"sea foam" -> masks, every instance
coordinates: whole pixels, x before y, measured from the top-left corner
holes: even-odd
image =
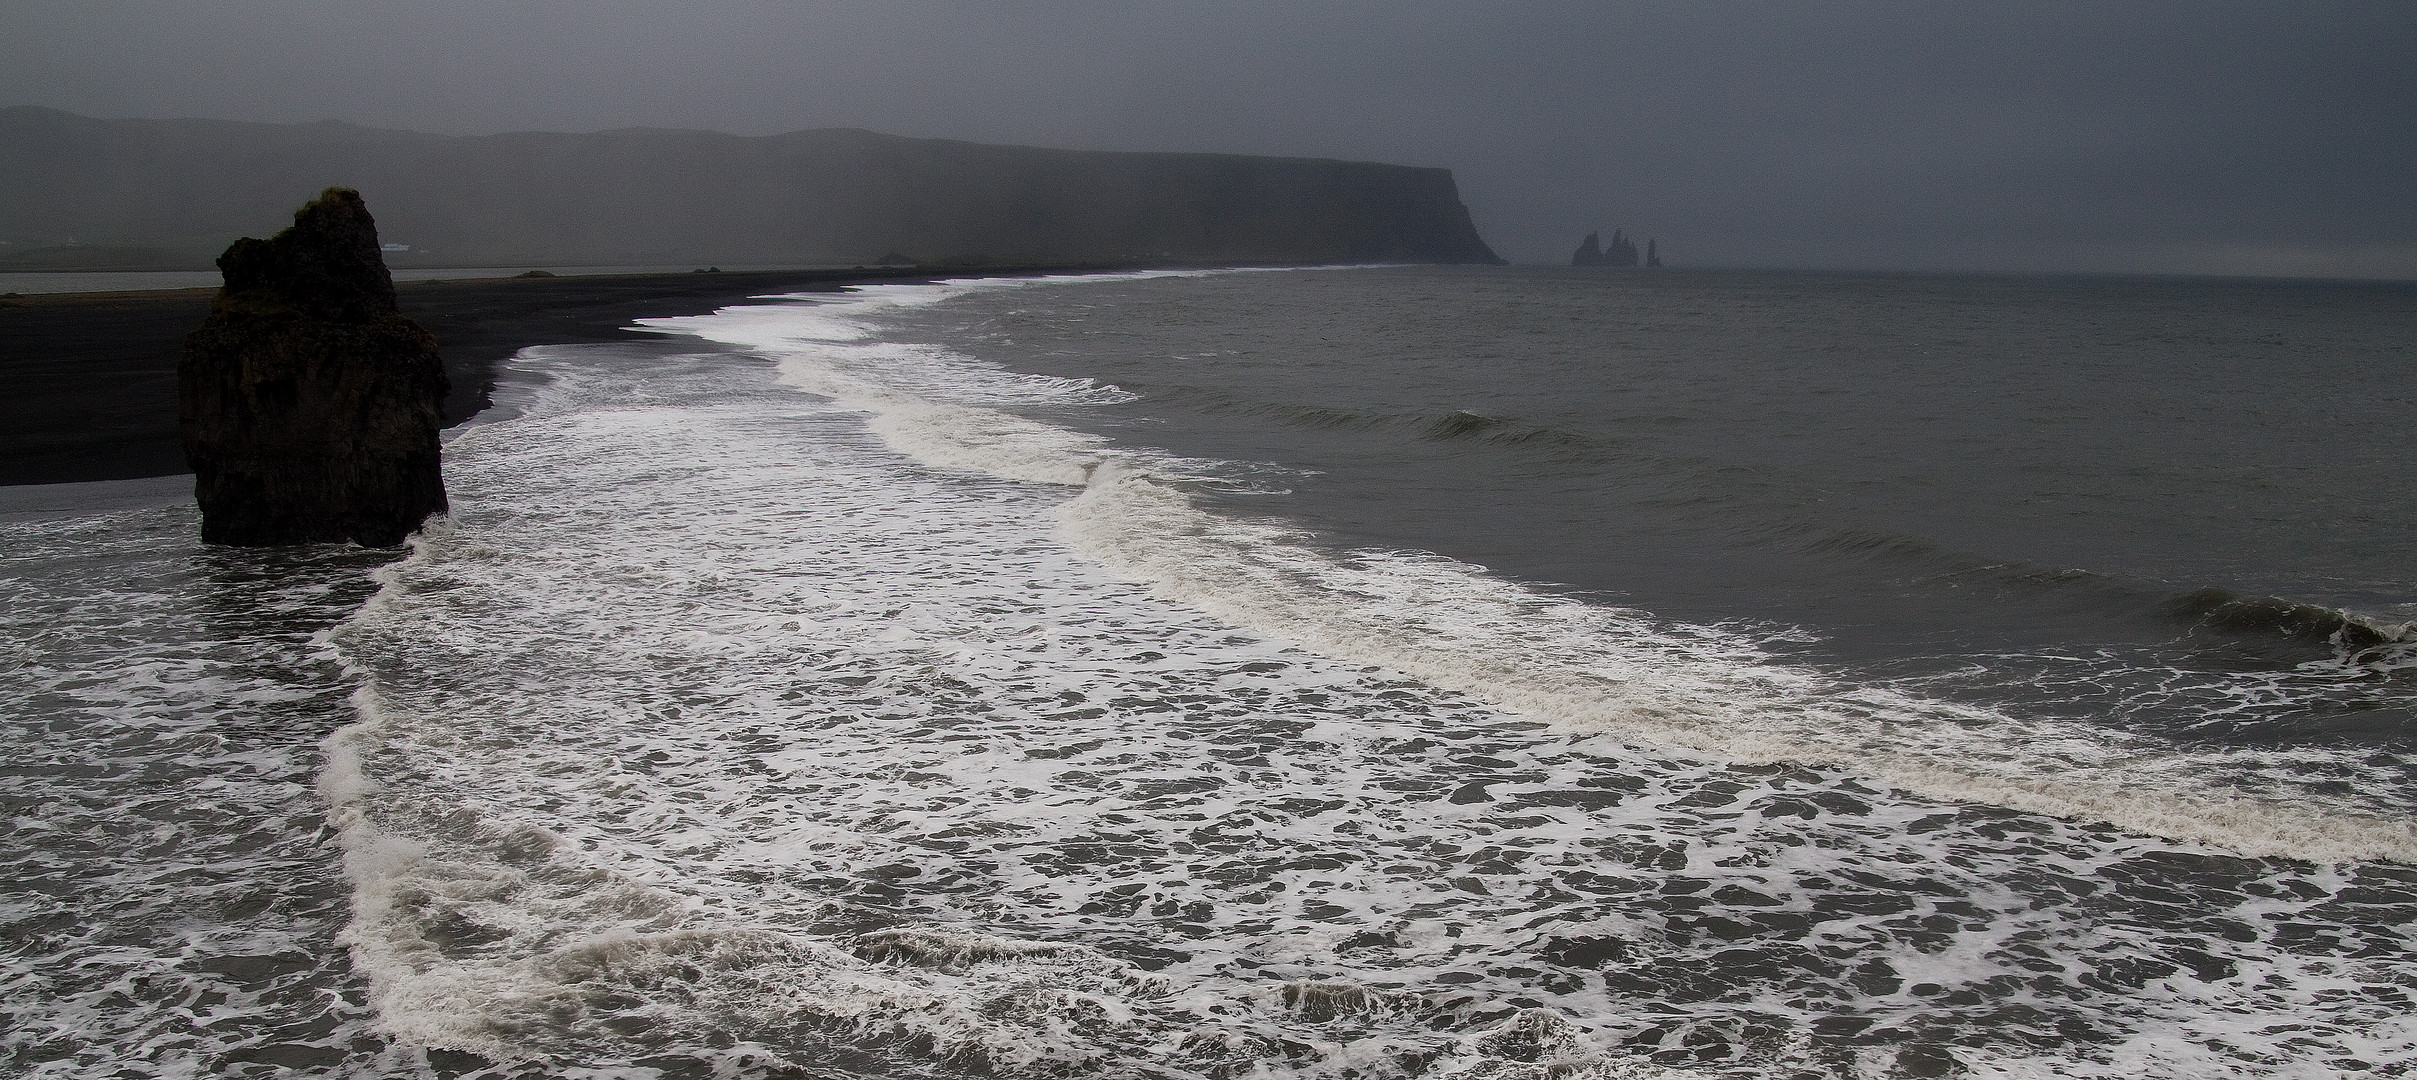
[[[1064,535],[1078,550],[1180,602],[1342,660],[1378,664],[1559,723],[1743,763],[1836,765],[1918,794],[2088,820],[2253,855],[2417,862],[2417,824],[2381,808],[2301,790],[2285,797],[2254,796],[2222,782],[2267,771],[2273,755],[2190,752],[2114,733],[1913,697],[1884,688],[1846,685],[1768,660],[1750,634],[1731,628],[1680,625],[1633,612],[1563,601],[1486,575],[1481,568],[1414,552],[1357,551],[1338,557],[1277,525],[1203,514],[1171,481],[1198,477],[1199,466],[1005,411],[1102,403],[1125,396],[1113,386],[1005,372],[949,349],[875,342],[873,329],[885,310],[934,303],[964,291],[1066,283],[1065,279],[1007,279],[880,287],[859,300],[730,309],[712,316],[648,321],[779,359],[784,382],[870,414],[869,426],[894,448],[930,465],[1085,489],[1059,512]]]
[[[2263,1060],[2417,1061],[2400,1028],[2411,973],[2394,960],[2408,882],[2396,866],[2247,860],[2090,824],[1888,791],[1863,770],[1775,764],[1749,747],[1688,749],[1727,716],[1740,739],[1797,738],[1815,709],[1983,730],[1997,720],[1861,692],[1764,658],[1752,633],[1565,601],[1427,554],[1329,551],[1280,525],[1200,512],[1182,492],[1220,464],[1174,461],[1065,430],[1048,417],[1124,391],[1002,373],[958,352],[887,346],[840,301],[733,310],[745,354],[599,346],[529,350],[518,363],[543,379],[524,416],[463,434],[448,451],[456,513],[380,576],[382,591],[330,639],[362,686],[358,723],[330,739],[322,788],[341,827],[355,904],[347,938],[387,1034],[405,1045],[466,1048],[525,1073],[659,1069],[671,1075],[882,1074],[1663,1077],[1671,1066],[1733,1076],[1994,1070],[2001,1076],[2261,1075]],[[1548,693],[1574,696],[1595,713],[1552,715]],[[678,324],[710,337],[715,315]]]

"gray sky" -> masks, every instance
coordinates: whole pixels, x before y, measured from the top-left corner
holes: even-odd
[[[285,122],[327,119],[449,133],[668,126],[757,134],[842,125],[908,135],[1095,149],[1202,150],[1365,159],[1453,168],[1484,236],[1513,261],[1561,261],[1591,227],[1659,237],[1674,264],[1937,269],[2125,270],[2417,277],[2417,2],[1764,3],[1118,2],[1111,0],[808,2],[533,0],[287,2],[0,0],[0,104],[38,104],[101,117],[194,117]]]

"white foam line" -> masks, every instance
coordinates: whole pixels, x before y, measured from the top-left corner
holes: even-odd
[[[760,1028],[813,1019],[855,1026],[863,1034],[909,1035],[927,1041],[941,1058],[966,1050],[1003,1067],[1086,1061],[1080,1041],[1042,1023],[1039,1033],[966,1004],[970,998],[1013,996],[1042,969],[1064,977],[1060,991],[1131,1023],[1110,989],[1150,989],[1150,980],[1084,946],[1019,941],[940,927],[894,929],[862,935],[853,943],[863,957],[815,938],[746,926],[687,925],[686,903],[636,882],[598,884],[584,880],[564,898],[544,898],[523,870],[483,860],[441,857],[423,842],[384,833],[370,816],[378,786],[363,762],[387,734],[394,718],[373,680],[352,699],[362,719],[324,739],[320,782],[352,887],[352,921],[339,939],[369,983],[378,1032],[410,1046],[468,1051],[500,1064],[544,1060],[568,1049],[522,1038],[536,1017],[555,1023],[584,1010],[582,991],[603,983],[641,985],[661,972],[705,967],[724,977],[701,979],[694,991],[722,1013],[755,1017]],[[469,905],[496,919],[504,905],[520,908],[523,921],[589,928],[537,951],[481,962],[450,957],[423,932],[430,906]],[[658,906],[665,914],[643,930],[611,919],[638,905]],[[899,957],[936,970],[921,980],[884,964]],[[979,961],[1017,960],[1006,972]]]
[[[1212,518],[1179,492],[1110,463],[1060,512],[1068,539],[1078,550],[1174,601],[1337,659],[1380,665],[1556,723],[1747,763],[1829,764],[1851,769],[1917,795],[2111,823],[2147,835],[2207,843],[2246,854],[2327,861],[2377,858],[2417,864],[2417,825],[2178,787],[2141,765],[2115,759],[2092,742],[2022,725],[2010,717],[1867,691],[1857,703],[1801,671],[1757,661],[1736,643],[1657,630],[1640,617],[1548,599],[1445,560],[1372,554],[1351,567],[1292,544],[1276,529]],[[2077,777],[2076,770],[2112,775],[2102,779]]]
[[[2292,888],[2258,890],[2228,918],[2261,929],[2308,918],[2346,941],[2304,958],[2277,931],[2227,953],[2242,973],[2210,985],[2184,977],[2126,996],[2086,986],[2090,959],[2169,950],[2156,906],[2102,921],[2015,881],[2088,882],[2159,845],[2037,821],[2004,840],[1984,821],[1926,829],[1939,808],[1791,769],[1756,776],[1622,749],[1614,735],[1563,739],[1365,663],[1330,663],[1223,619],[1162,603],[1052,537],[1085,512],[1136,559],[1156,543],[1197,588],[1247,598],[1270,625],[1327,626],[1363,647],[1620,703],[1672,696],[1782,733],[1894,700],[1854,700],[1810,674],[1769,664],[1739,636],[1541,596],[1432,555],[1318,555],[1284,530],[1202,514],[1166,482],[1158,461],[1087,443],[1086,488],[1019,486],[913,467],[834,406],[765,388],[753,366],[655,354],[624,372],[603,347],[566,354],[526,420],[474,431],[453,447],[462,516],[435,525],[337,638],[363,684],[358,723],[328,742],[321,782],[356,885],[351,946],[387,1032],[403,1042],[610,1072],[636,1056],[722,1068],[740,1059],[706,1036],[812,1064],[820,1037],[888,1039],[1045,1075],[1163,1061],[1189,1046],[1222,1070],[1319,1077],[1368,1072],[1416,1050],[1443,1075],[1663,1076],[1647,1063],[1592,1056],[1669,1018],[1713,1030],[1746,1013],[1802,1027],[1832,1006],[1889,1024],[1934,1013],[1930,997],[1855,998],[1836,973],[1663,1007],[1602,982],[1552,990],[1509,967],[1565,933],[1605,934],[1657,955],[1636,971],[1684,971],[1728,946],[1661,936],[1664,916],[1634,904],[1664,868],[1804,912],[1833,890],[1829,874],[1938,878],[1954,899],[1910,892],[1911,913],[1840,918],[1775,947],[1893,961],[1906,982],[1979,986],[2047,955],[2067,970],[2001,1000],[2179,1044],[2268,1025],[2247,1053],[2288,1060],[2365,1046],[2363,943],[2390,931],[2321,914],[2360,872],[2269,868]],[[794,373],[853,377],[867,394],[944,426],[986,417],[969,401],[1087,401],[1102,388],[986,375],[972,360],[850,347],[783,354]],[[1599,808],[1445,799],[1432,785],[1499,773],[1511,791],[1574,791],[1617,774],[1641,789]],[[1307,980],[1405,1010],[1327,1024],[1291,1007],[1282,987]],[[1964,928],[1943,952],[1905,928],[1953,905]],[[1185,954],[1145,976],[1110,960],[1135,943]],[[1604,869],[1637,881],[1581,896],[1555,886]],[[1807,794],[1846,798],[1800,825],[1785,808]],[[922,870],[902,892],[860,883],[902,863]],[[1396,937],[1373,953],[1342,947],[1363,928]],[[1491,1010],[1524,996],[1547,1008],[1503,1019]],[[952,438],[978,469],[988,435]],[[1471,1022],[1445,1032],[1417,1015],[1430,1008]],[[2027,748],[2094,762],[2091,744]],[[1932,713],[1915,721],[1988,723],[1991,716]],[[2405,1059],[2405,1038],[2362,1058]]]
[[[1190,275],[1138,274],[1064,279],[985,279],[869,288],[862,297],[816,305],[733,308],[703,318],[648,320],[647,325],[756,349],[781,361],[784,382],[871,414],[870,424],[889,446],[923,463],[1022,481],[1084,488],[1061,512],[1065,537],[1078,551],[1176,601],[1255,631],[1288,638],[1331,658],[1380,665],[1559,724],[1741,762],[1839,765],[1924,797],[1991,804],[2263,856],[2329,861],[2375,859],[2417,864],[2417,823],[2254,798],[2193,783],[2191,757],[2140,745],[2107,747],[2108,734],[2062,732],[1994,713],[1825,684],[1806,672],[1762,661],[1750,646],[1709,629],[1658,629],[1639,616],[1553,601],[1448,560],[1371,553],[1349,567],[1296,544],[1281,530],[1210,517],[1102,439],[992,409],[934,398],[997,396],[998,369],[960,361],[946,379],[897,379],[898,347],[870,344],[870,317],[887,308],[925,305],[978,289]],[[1560,625],[1557,659],[1538,659],[1537,615]],[[1079,404],[1090,383],[1055,379],[1062,403]]]

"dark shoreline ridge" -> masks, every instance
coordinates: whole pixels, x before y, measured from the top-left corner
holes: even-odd
[[[1149,264],[1284,265],[1389,262],[1501,263],[1477,232],[1449,170],[1367,162],[1222,154],[1082,151],[906,138],[847,128],[757,136],[663,129],[445,136],[329,122],[286,125],[193,120],[99,119],[23,105],[0,110],[0,269],[202,268],[233,239],[283,228],[293,192],[336,186],[358,189],[376,206],[388,264],[401,277],[415,267],[529,265],[843,266],[905,260],[927,265]]]
[[[0,394],[0,486],[129,479],[185,473],[188,467],[179,441],[176,370],[185,334],[201,323],[219,290],[207,288],[152,292],[46,294],[0,299]],[[851,284],[922,282],[945,277],[998,276],[1109,270],[1105,265],[772,271],[409,281],[407,271],[397,271],[396,295],[403,314],[435,334],[452,388],[443,405],[443,423],[455,425],[488,407],[497,367],[524,346],[656,339],[624,329],[636,319],[697,314],[766,294],[837,291]]]

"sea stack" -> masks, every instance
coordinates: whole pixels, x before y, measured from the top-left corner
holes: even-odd
[[[1602,244],[1598,233],[1590,232],[1573,255],[1570,265],[1574,267],[1635,267],[1640,264],[1636,245],[1616,228],[1608,244]]]
[[[440,407],[448,386],[433,335],[400,313],[371,215],[357,191],[332,187],[296,212],[293,226],[268,241],[240,238],[216,260],[225,282],[204,323],[187,335],[178,373],[182,446],[195,473],[204,542],[250,546],[352,541],[366,546],[394,546],[447,505],[440,469]]]

